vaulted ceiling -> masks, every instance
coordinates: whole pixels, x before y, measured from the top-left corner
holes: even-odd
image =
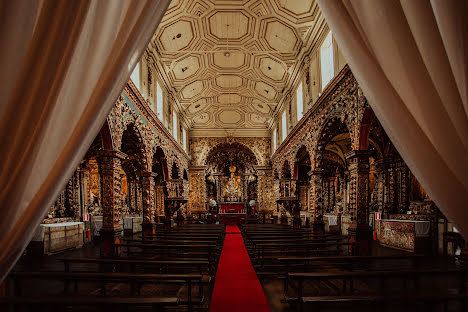
[[[287,93],[295,84],[296,77],[304,58],[323,31],[324,23],[315,0],[239,0],[235,1],[209,0],[173,0],[170,5],[158,29],[150,46],[150,53],[154,53],[159,63],[161,74],[172,93],[192,131],[209,135],[211,131],[224,131],[229,135],[246,134],[267,134],[274,115]]]

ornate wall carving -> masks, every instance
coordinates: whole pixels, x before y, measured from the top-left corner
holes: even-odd
[[[304,146],[309,154],[311,159],[311,166],[312,170],[320,170],[320,161],[323,148],[319,143],[320,138],[326,129],[328,124],[331,119],[336,118],[340,119],[346,126],[350,135],[353,148],[359,146],[360,124],[368,104],[351,71],[346,65],[341,72],[337,75],[311,109],[307,112],[302,120],[293,130],[272,157],[272,165],[273,169],[280,173],[284,163],[287,161],[293,172],[297,153],[300,148]],[[321,192],[321,179],[312,179],[310,197],[310,210],[322,211],[322,198],[319,197]],[[279,198],[279,194],[275,192],[275,198]]]
[[[225,138],[219,137],[196,137],[191,139],[191,155],[192,159],[191,164],[194,166],[201,166],[206,165],[206,159],[211,149],[217,145],[224,143],[239,143],[248,147],[254,154],[257,159],[257,165],[266,166],[270,164],[270,138],[260,137],[229,137]]]
[[[206,198],[205,170],[207,168],[204,166],[199,167],[191,167],[189,173],[189,196],[188,209],[187,213],[206,211],[206,204],[205,206]]]

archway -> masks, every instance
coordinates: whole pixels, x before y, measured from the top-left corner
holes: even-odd
[[[301,211],[307,211],[309,206],[310,179],[311,163],[310,156],[305,146],[302,146],[298,151],[296,155],[295,167],[295,175],[296,181],[297,195],[299,202],[299,207]]]
[[[211,149],[207,156],[206,161],[207,168],[205,177],[206,189],[206,197],[208,201],[215,200],[218,205],[212,212],[219,213],[219,217],[222,222],[229,223],[238,223],[243,222],[247,214],[250,210],[248,203],[252,200],[256,202],[258,197],[258,188],[256,166],[258,162],[253,152],[247,146],[234,142],[232,143],[223,143],[216,146]]]
[[[336,116],[329,119],[324,126],[320,135],[316,151],[315,167],[312,186],[312,196],[315,220],[325,220],[325,230],[341,232],[341,221],[340,214],[347,214],[349,203],[349,163],[346,155],[352,151],[352,142],[350,133],[345,123]]]
[[[168,195],[166,185],[166,181],[169,179],[167,161],[164,152],[161,147],[157,147],[153,155],[152,160],[152,172],[155,173],[154,181],[155,183],[155,189],[154,204],[157,223],[163,221],[165,218],[170,216],[169,212],[166,212],[165,200]]]
[[[122,201],[122,213],[123,217],[128,216],[141,216],[143,209],[143,196],[141,178],[140,176],[142,172],[146,172],[146,158],[145,151],[141,136],[136,126],[132,123],[127,126],[122,135],[121,146],[120,150],[128,156],[122,162],[122,169],[121,173],[122,183],[121,197]]]

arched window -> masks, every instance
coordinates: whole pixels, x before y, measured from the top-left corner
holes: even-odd
[[[276,130],[277,132],[276,128],[275,128],[272,133],[272,142],[273,152],[277,151],[276,150],[277,138]]]
[[[297,118],[298,122],[302,118],[304,113],[303,96],[303,86],[301,81],[296,91],[296,102]]]
[[[177,142],[178,140],[178,120],[177,115],[174,109],[173,112],[173,125],[172,123],[173,137],[174,137]]]
[[[135,67],[130,77],[132,81],[139,91],[141,91],[140,80],[140,63],[138,62]]]
[[[334,76],[334,66],[333,53],[332,34],[330,31],[322,44],[320,51],[321,69],[321,74],[322,90],[324,89]]]
[[[182,132],[183,138],[183,147],[186,152],[188,151],[188,146],[187,133],[185,128],[183,128],[183,134]]]
[[[287,110],[283,111],[282,118],[282,122],[281,120],[282,126],[282,141],[286,138],[287,134],[287,120],[286,111]]]
[[[160,85],[158,81],[156,84],[156,110],[157,116],[160,121],[163,121],[164,101],[163,98],[163,93]]]

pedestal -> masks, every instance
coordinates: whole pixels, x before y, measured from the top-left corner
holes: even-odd
[[[310,224],[311,230],[312,228],[312,233],[324,234],[323,233],[325,232],[325,223],[322,221],[324,220],[313,220]]]
[[[114,244],[119,244],[121,240],[120,240],[122,233],[123,229],[107,229],[103,228],[100,230],[101,244],[101,248],[100,252],[102,257],[109,257],[118,256],[120,253],[120,248],[116,248]]]
[[[296,229],[300,229],[301,227],[301,225],[302,221],[300,217],[295,216],[294,218],[293,216],[293,227]]]
[[[142,230],[143,236],[148,236],[150,234],[154,234],[156,231],[156,224],[152,222],[143,222],[142,225]]]
[[[349,242],[356,243],[352,254],[361,256],[366,255],[371,255],[371,247],[372,237],[373,231],[371,227],[367,226],[363,226],[359,227],[352,227],[348,228]]]

